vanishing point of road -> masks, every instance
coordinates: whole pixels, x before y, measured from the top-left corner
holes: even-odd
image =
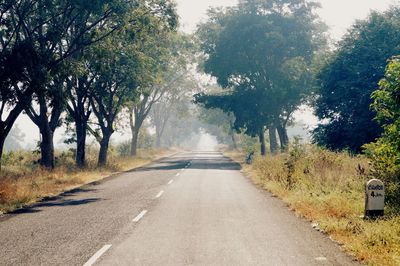
[[[0,218],[0,265],[269,265],[357,265],[352,258],[342,252],[339,247],[326,236],[312,229],[309,223],[296,217],[282,202],[268,193],[257,188],[240,172],[240,166],[218,152],[212,151],[195,151],[175,155],[139,169],[124,173],[64,194],[56,198],[38,203],[30,208]]]

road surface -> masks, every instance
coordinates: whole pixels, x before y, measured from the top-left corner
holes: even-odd
[[[257,188],[241,174],[239,165],[224,157],[218,152],[197,152],[183,153],[142,168],[107,179],[99,183],[81,188],[49,201],[42,202],[28,209],[0,218],[0,265],[356,265],[352,258],[344,254],[339,247],[322,234],[313,230],[309,223],[295,217],[280,200]]]

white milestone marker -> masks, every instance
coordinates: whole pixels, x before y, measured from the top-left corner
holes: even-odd
[[[367,182],[366,187],[365,213],[366,218],[367,217],[377,217],[382,216],[384,215],[385,197],[385,188],[384,183],[380,180],[376,179],[372,179]]]

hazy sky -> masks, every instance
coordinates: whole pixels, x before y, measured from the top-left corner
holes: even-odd
[[[357,19],[362,19],[366,17],[371,10],[385,10],[392,4],[399,3],[399,0],[316,0],[322,4],[322,8],[318,12],[323,20],[330,26],[332,37],[337,40],[343,35],[348,27]],[[206,11],[209,6],[231,6],[236,4],[237,0],[177,0],[178,6],[178,12],[181,18],[182,29],[187,32],[193,31],[198,23],[202,20],[206,19]]]

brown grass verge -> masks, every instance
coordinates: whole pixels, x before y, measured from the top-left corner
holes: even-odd
[[[264,158],[256,157],[252,165],[243,164],[244,158],[244,153],[228,151],[224,153],[229,157],[242,164],[243,170],[255,184],[269,191],[283,200],[298,215],[307,219],[318,226],[321,230],[329,235],[332,239],[340,244],[344,250],[355,257],[360,261],[368,265],[400,265],[400,217],[394,213],[387,211],[387,215],[384,219],[374,220],[366,220],[362,219],[364,204],[364,184],[368,177],[369,163],[364,156],[351,156],[346,153],[336,153],[313,147],[308,147],[290,154],[270,155]]]
[[[56,196],[64,192],[81,186],[89,183],[101,180],[111,175],[143,166],[153,161],[177,153],[173,150],[150,150],[146,151],[140,151],[138,156],[134,157],[111,157],[108,167],[98,168],[89,165],[87,169],[78,169],[72,166],[73,162],[64,163],[52,171],[45,170],[38,167],[16,166],[5,167],[0,175],[0,215],[6,213],[11,212],[22,207],[35,203],[46,197]]]

